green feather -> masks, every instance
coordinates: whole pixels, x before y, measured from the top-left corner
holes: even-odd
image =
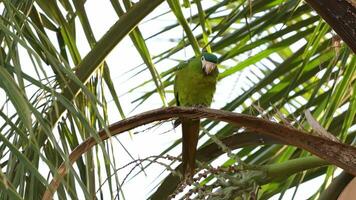
[[[176,73],[174,86],[174,90],[177,106],[204,106],[208,107],[211,104],[216,87],[218,74],[218,70],[216,67],[209,75],[205,74],[202,65],[201,58],[194,58],[180,67]],[[195,160],[196,148],[198,140],[200,120],[183,119],[179,119],[182,123],[182,134],[183,148],[182,152],[183,160],[183,174],[190,177],[193,176],[195,168]],[[206,53],[202,54],[207,61],[216,63],[217,59],[215,55]]]
[[[200,58],[194,58],[184,65],[177,71],[174,86],[174,91],[176,99],[177,105],[182,106],[210,106],[216,87],[217,78],[218,74],[218,69],[216,68],[211,74],[207,75],[203,72],[202,65]]]

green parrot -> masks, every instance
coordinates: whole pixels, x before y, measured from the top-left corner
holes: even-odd
[[[194,107],[194,106],[203,107],[210,107],[216,87],[218,72],[217,64],[218,60],[214,54],[203,52],[201,57],[196,57],[192,59],[180,66],[176,73],[174,85],[174,93],[177,106]],[[196,151],[199,133],[200,120],[195,120],[183,118],[179,119],[182,124],[182,147],[183,173],[185,177],[193,177],[195,170],[195,161]]]

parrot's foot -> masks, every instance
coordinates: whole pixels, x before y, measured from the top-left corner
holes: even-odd
[[[194,105],[193,107],[198,108],[206,108],[208,106],[201,104],[196,104],[198,105]]]

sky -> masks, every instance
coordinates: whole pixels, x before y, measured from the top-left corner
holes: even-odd
[[[106,60],[110,69],[113,80],[125,113],[129,116],[162,106],[159,96],[155,95],[137,109],[134,109],[136,105],[131,102],[139,97],[145,92],[152,88],[152,84],[128,94],[127,93],[129,89],[145,80],[149,79],[150,75],[147,70],[131,79],[131,77],[146,66],[141,65],[142,61],[135,48],[127,36],[123,41],[118,44],[108,56]],[[117,147],[115,155],[115,160],[117,167],[123,166],[133,159],[129,156],[136,158],[145,158],[149,156],[156,155],[174,143],[173,142],[181,137],[180,128],[172,129],[172,123],[167,122],[151,129],[145,130],[148,126],[139,128],[135,131],[139,130],[138,134],[123,134],[112,139],[113,146]],[[134,178],[127,181],[123,187],[125,199],[146,199],[152,191],[153,188],[168,174],[161,165],[154,164],[145,171]],[[116,22],[118,18],[111,5],[109,0],[87,0],[85,6],[95,36],[97,40],[101,38],[110,27]],[[211,107],[218,108],[244,91],[238,86],[245,87],[244,77],[249,76],[248,71],[244,71],[237,76],[233,76],[225,79],[218,84],[214,101]],[[175,23],[175,17],[170,14],[162,16],[154,20],[148,20],[170,9],[165,2],[140,23],[139,27],[145,39],[168,25]],[[176,39],[183,36],[183,32],[180,26],[157,38],[148,40],[147,45],[152,55],[156,55],[164,49],[168,49],[176,44]],[[319,178],[310,181],[300,186],[295,199],[305,199],[312,195],[318,187],[313,186],[322,184],[323,178]],[[89,46],[87,43],[82,29],[78,26],[77,40],[79,45],[79,50],[83,58],[90,50]],[[116,107],[110,96],[109,101],[109,119],[111,123],[118,121],[120,116]],[[191,48],[188,46],[185,50],[175,55],[174,58],[183,60],[188,59],[194,54]],[[155,67],[160,71],[162,71],[168,67],[175,66],[177,62],[173,60],[165,60]],[[128,167],[119,171],[119,176],[122,181],[131,168]],[[169,153],[174,156],[178,156],[181,151],[181,147],[179,146]],[[284,197],[285,200],[290,199],[293,194],[294,190],[289,190]],[[227,159],[223,156],[213,163],[216,165]],[[209,6],[213,1],[203,1],[203,6]],[[198,142],[201,144],[209,139],[208,135]],[[172,93],[167,93],[167,100],[173,99]],[[122,145],[126,147],[131,156],[120,146]],[[185,9],[185,15],[189,17],[190,11]],[[103,173],[102,181],[105,180],[105,174]],[[271,199],[278,199],[277,195]],[[54,34],[52,34],[53,39],[56,39]],[[193,7],[192,13],[196,12]],[[79,196],[84,195],[79,193]]]

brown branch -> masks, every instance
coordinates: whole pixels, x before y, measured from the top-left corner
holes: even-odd
[[[322,17],[345,42],[353,51],[355,54],[356,52],[356,4],[354,0],[306,0],[307,3]]]
[[[109,134],[103,130],[99,132],[100,139],[104,141],[110,137],[137,127],[143,125],[156,121],[180,117],[191,118],[207,118],[213,120],[222,121],[245,127],[246,128],[277,139],[287,144],[295,146],[306,150],[356,176],[356,148],[351,146],[326,139],[310,135],[304,132],[291,127],[276,123],[249,115],[239,114],[227,111],[204,108],[168,107],[170,108],[163,108],[150,111],[131,117],[113,124],[108,128],[111,134]],[[67,173],[69,169],[67,163],[62,163],[46,191],[45,192],[42,199],[47,200],[52,199],[53,194],[57,189],[62,179]],[[98,143],[93,137],[90,137],[76,148],[73,151],[69,156],[69,162],[71,166],[80,157]]]

